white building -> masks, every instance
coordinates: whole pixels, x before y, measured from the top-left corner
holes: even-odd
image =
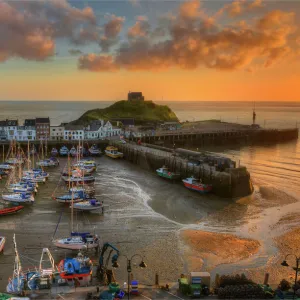
[[[108,120],[105,124],[104,120],[97,120],[97,121],[90,122],[92,123],[85,129],[85,133],[84,138],[89,140],[106,139],[111,137],[118,136],[121,134],[121,129],[117,127],[112,126],[112,125]]]
[[[60,141],[64,139],[64,130],[65,130],[64,126],[50,126],[50,140],[53,140]]]
[[[36,130],[34,126],[17,126],[16,130],[14,131],[14,135],[13,139],[17,140],[18,141],[32,141],[36,139]]]
[[[78,125],[73,125],[69,124],[71,125],[66,125],[64,129],[64,140],[83,140],[84,138],[84,126]]]
[[[6,135],[6,139],[11,140],[13,140],[15,137],[15,133],[17,129],[18,125],[18,120],[10,120],[6,119],[8,120],[2,121],[0,123],[1,139],[4,139],[5,134]]]

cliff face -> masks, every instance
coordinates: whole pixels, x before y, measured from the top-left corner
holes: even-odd
[[[150,101],[133,101],[131,102],[123,100],[117,102],[106,108],[102,109],[96,109],[90,110],[85,113],[77,120],[72,122],[74,124],[84,124],[84,125],[93,120],[103,119],[106,120],[117,118],[135,118],[135,124],[144,124],[150,122],[159,122],[174,121],[178,121],[178,119],[174,112],[167,106],[163,105],[158,105]]]

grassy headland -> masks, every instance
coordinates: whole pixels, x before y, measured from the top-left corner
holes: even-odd
[[[115,103],[110,106],[103,109],[96,109],[90,110],[85,113],[77,120],[72,122],[72,124],[78,124],[87,125],[91,121],[100,119],[109,120],[117,118],[133,118],[136,125],[142,125],[148,123],[154,123],[170,121],[179,121],[176,115],[167,105],[158,105],[151,101],[133,101],[131,102],[123,100]]]

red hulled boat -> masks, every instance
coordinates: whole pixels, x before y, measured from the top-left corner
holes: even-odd
[[[0,209],[0,216],[3,216],[12,214],[16,213],[24,208],[24,206],[15,206],[15,207]]]

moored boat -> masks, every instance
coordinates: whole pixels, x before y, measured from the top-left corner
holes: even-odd
[[[98,156],[102,154],[101,150],[98,148],[96,144],[94,144],[88,149],[90,150],[88,150],[91,156]]]
[[[123,158],[123,153],[118,151],[118,148],[117,148],[113,146],[108,146],[105,150],[105,154],[109,157],[116,159],[117,158]]]
[[[56,156],[58,155],[58,150],[56,148],[52,148],[51,152],[51,156],[55,157]]]
[[[85,211],[89,211],[98,210],[103,208],[103,203],[101,201],[94,199],[90,199],[88,200],[82,201],[78,203],[74,203],[73,206],[74,209]]]
[[[62,146],[59,151],[60,156],[68,156],[69,152],[69,150],[66,146]]]
[[[1,236],[0,237],[0,254],[4,249],[5,243],[6,241],[5,237]]]
[[[77,155],[77,150],[74,146],[70,149],[69,154],[74,157]]]
[[[76,232],[72,232],[70,237],[58,239],[53,241],[53,243],[56,247],[65,249],[76,250],[83,250],[94,249],[98,247],[99,247],[99,240],[97,235],[91,234],[88,232],[82,233]]]
[[[73,194],[67,194],[60,196],[53,197],[53,199],[60,203],[71,203],[72,201],[75,202],[79,202],[84,200],[84,194],[83,192],[79,192],[72,195]]]
[[[93,266],[92,262],[89,257],[85,256],[80,252],[79,252],[76,258],[68,258],[68,257],[60,261],[58,265],[58,270],[61,278],[71,282],[75,281],[79,283],[79,285],[84,286],[88,285],[90,282],[92,278],[92,272]]]
[[[32,194],[26,193],[14,193],[10,194],[2,194],[2,199],[6,201],[13,202],[24,203],[28,202],[30,203],[34,202],[34,198]]]
[[[0,209],[0,217],[2,216],[11,215],[9,214],[14,214],[20,211],[25,207],[23,206],[15,206],[15,207]]]
[[[7,163],[3,163],[5,164],[0,164],[0,169],[5,170],[10,170],[14,169],[14,166]]]
[[[207,193],[211,192],[213,187],[212,184],[205,184],[200,181],[201,180],[195,179],[193,176],[182,180],[185,187],[191,190],[196,191],[202,193]]]
[[[169,169],[165,166],[162,167],[156,170],[157,175],[159,175],[161,177],[172,180],[176,180],[180,178],[180,174],[175,172],[169,171]]]

